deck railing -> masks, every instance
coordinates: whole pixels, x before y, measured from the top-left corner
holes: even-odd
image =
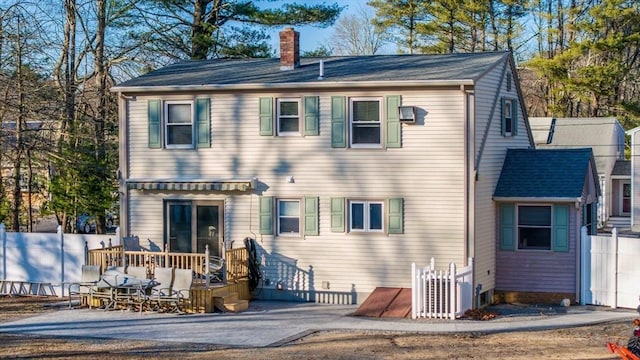
[[[204,253],[181,253],[166,251],[136,251],[124,250],[122,244],[101,249],[88,250],[87,259],[87,265],[99,265],[103,270],[113,266],[147,266],[149,274],[153,274],[156,267],[173,267],[179,269],[191,269],[194,273],[194,277],[203,280],[208,287],[210,274],[209,251],[207,246]],[[241,279],[248,277],[248,254],[246,248],[230,249],[225,251],[225,260],[226,282],[236,282]]]

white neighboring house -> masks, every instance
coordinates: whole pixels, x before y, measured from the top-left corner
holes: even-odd
[[[602,197],[599,202],[598,215],[598,228],[615,226],[621,228],[630,228],[630,197],[631,177],[629,160],[625,160],[625,132],[622,126],[615,117],[569,118],[537,117],[530,117],[529,121],[537,148],[544,149],[582,148],[591,147],[594,155],[602,193]]]
[[[235,59],[181,62],[149,73],[111,88],[120,97],[120,225],[123,236],[140,236],[142,246],[154,250],[166,246],[173,251],[201,251],[207,244],[213,253],[223,255],[222,249],[242,246],[244,237],[255,238],[263,281],[257,298],[314,301],[314,291],[350,296],[353,303],[360,303],[377,287],[411,287],[411,262],[426,266],[433,256],[443,268],[452,262],[465,267],[468,258],[474,258],[474,288],[481,284],[480,303],[490,303],[495,286],[496,260],[496,205],[492,198],[508,149],[534,147],[511,53],[502,52],[431,55],[391,55],[352,57],[300,58],[298,33],[289,28],[281,33],[281,59]]]

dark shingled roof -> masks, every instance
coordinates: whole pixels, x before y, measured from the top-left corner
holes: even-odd
[[[582,149],[509,149],[507,153],[499,180],[493,197],[534,198],[578,198],[582,196],[589,165],[593,158],[592,151],[589,147]]]
[[[301,58],[301,67],[291,70],[280,70],[279,58],[263,59],[224,59],[200,61],[187,61],[176,63],[122,83],[114,87],[116,91],[126,90],[127,87],[154,87],[259,84],[276,84],[318,82],[411,81],[434,81],[476,80],[498,62],[511,55],[507,52],[483,52],[477,53],[442,54],[432,55],[380,55],[347,57]],[[324,60],[324,80],[319,80],[319,60]]]
[[[624,176],[631,176],[631,161],[629,160],[617,160],[612,171],[611,175]]]

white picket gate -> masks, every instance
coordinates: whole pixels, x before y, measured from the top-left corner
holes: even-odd
[[[433,257],[429,266],[420,268],[412,262],[412,318],[431,318],[454,319],[460,317],[467,310],[472,308],[473,300],[473,258],[468,258],[468,266],[458,269],[453,262],[446,271],[435,269],[435,260]]]

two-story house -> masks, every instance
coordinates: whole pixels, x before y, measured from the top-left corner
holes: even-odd
[[[176,251],[202,251],[207,244],[214,254],[225,248],[243,246],[243,238],[255,238],[263,281],[256,296],[268,299],[300,299],[314,302],[314,290],[350,295],[353,302],[361,302],[377,287],[411,287],[411,262],[425,266],[433,256],[442,267],[452,262],[464,267],[468,258],[474,258],[474,286],[478,284],[480,303],[490,303],[496,283],[496,250],[498,242],[498,207],[493,197],[508,149],[529,149],[534,147],[511,54],[506,52],[430,55],[394,55],[312,58],[300,59],[298,33],[289,28],[280,33],[280,59],[227,59],[179,62],[115,86],[120,100],[120,140],[121,234],[140,236],[143,247]],[[518,201],[505,195],[499,201]]]

